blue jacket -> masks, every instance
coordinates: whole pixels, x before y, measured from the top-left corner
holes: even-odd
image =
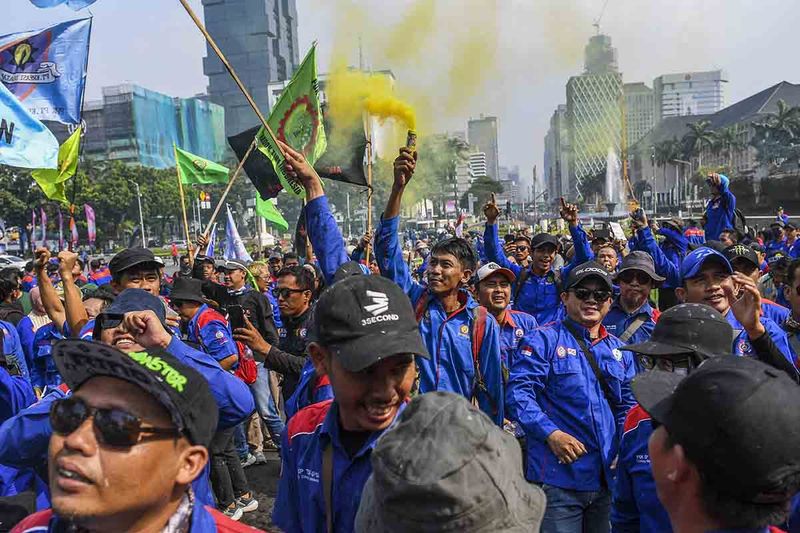
[[[719,195],[709,201],[706,207],[705,213],[707,221],[704,227],[706,240],[719,240],[720,233],[725,229],[734,227],[735,223],[735,219],[736,197],[729,190],[730,180],[726,175],[720,175],[721,181],[719,188]]]
[[[334,275],[339,266],[349,260],[344,247],[343,237],[330,210],[327,197],[322,196],[309,202],[305,207],[306,227],[313,250],[324,276],[327,285],[332,285]]]
[[[620,350],[623,344],[601,327],[600,338],[592,342],[586,329],[567,317],[561,322],[537,329],[523,339],[516,355],[507,389],[506,399],[510,418],[523,429],[527,437],[528,466],[526,476],[529,481],[548,484],[565,489],[584,491],[598,491],[613,478],[611,465],[618,452],[618,439],[626,413],[635,403],[630,386],[631,380],[635,374],[635,366],[630,352]],[[570,465],[560,464],[546,442],[547,437],[556,430],[564,431],[582,442],[587,450],[586,454]],[[566,327],[566,323],[582,334],[588,347],[592,352],[612,392],[614,405],[610,406],[579,344]]]
[[[690,227],[684,230],[684,236],[690,244],[701,245],[705,243],[706,239],[704,230],[700,228],[694,227]]]
[[[323,490],[323,478],[322,459],[325,448],[330,445],[333,449],[332,496],[333,532],[352,532],[364,485],[371,474],[370,455],[383,431],[371,434],[360,450],[351,458],[341,442],[337,404],[332,399],[303,408],[289,421],[287,429],[282,436],[281,456],[282,460],[281,475],[271,520],[286,533],[314,533],[326,531],[326,508]],[[404,409],[404,403],[398,413]]]
[[[0,423],[4,422],[16,414],[36,401],[36,397],[29,381],[18,375],[11,375],[6,368],[0,368]]]
[[[33,323],[30,317],[26,314],[19,322],[16,327],[22,351],[23,351],[25,361],[28,368],[33,360],[33,347],[35,332],[33,328]]]
[[[682,286],[681,263],[676,264],[667,257],[657,243],[649,227],[646,227],[638,230],[637,249],[649,253],[653,259],[655,271],[658,275],[667,278],[662,286],[675,288]]]
[[[688,240],[680,233],[665,227],[658,229],[658,234],[663,236],[664,240],[659,246],[665,257],[679,269],[687,252],[688,246]],[[666,288],[675,288],[671,285],[666,285]]]
[[[284,410],[285,416],[287,421],[291,418],[299,411],[307,406],[327,400],[333,399],[333,390],[327,375],[319,377],[316,373],[313,363],[309,357],[304,365],[297,386],[289,399],[285,401]]]
[[[16,364],[23,378],[30,381],[30,371],[29,364],[26,358],[17,329],[11,323],[0,320],[0,328],[2,335],[2,348],[8,362],[12,364]],[[20,323],[28,317],[23,317]]]
[[[618,297],[612,304],[608,313],[603,320],[603,325],[609,334],[620,337],[637,317],[641,316],[645,317],[645,320],[630,338],[622,342],[625,344],[630,344],[648,341],[650,337],[660,314],[658,310],[653,308],[647,300],[638,310],[630,314],[625,311],[620,304]],[[644,370],[639,367],[639,365],[634,355],[634,360],[638,371]]]
[[[528,275],[521,289],[517,291],[515,283],[512,295],[518,293],[518,297],[512,304],[514,309],[526,312],[534,316],[539,324],[543,325],[554,321],[558,319],[561,304],[559,290],[560,279],[565,279],[551,270],[543,276],[537,276],[528,269]],[[508,261],[506,257],[499,239],[497,224],[485,224],[484,244],[487,257],[501,266],[510,270],[519,278],[524,268]]]
[[[189,322],[187,329],[187,337],[189,341],[199,344],[205,353],[210,355],[219,362],[233,355],[238,356],[238,348],[232,336],[229,325],[223,316],[204,303]],[[238,366],[238,362],[231,368],[234,369]]]
[[[61,384],[62,380],[51,354],[52,350],[52,346],[56,341],[66,338],[58,330],[57,326],[52,322],[39,328],[36,332],[34,338],[32,354],[33,358],[30,368],[31,380],[33,386],[43,390],[46,386],[55,387]]]
[[[788,254],[788,247],[786,243],[786,239],[785,236],[782,240],[778,241],[774,239],[770,240],[765,244],[765,248],[766,256],[770,257],[778,253]]]
[[[655,484],[651,469],[648,447],[648,441],[653,430],[650,416],[637,404],[628,414],[625,420],[623,434],[620,441],[616,478],[612,493],[611,524],[613,533],[668,533],[672,531],[671,524],[667,513],[657,496]]]
[[[382,275],[396,282],[409,297],[415,309],[425,308],[418,325],[420,333],[430,354],[430,359],[416,358],[419,375],[419,389],[421,393],[437,390],[450,391],[471,399],[476,389],[472,347],[473,313],[478,304],[465,290],[460,293],[461,309],[448,316],[437,299],[426,288],[412,280],[398,243],[398,217],[381,221],[377,234],[375,251]],[[503,419],[503,391],[500,340],[500,329],[494,317],[488,315],[479,355],[480,368],[488,393],[477,392],[478,404],[483,411],[501,426]]]
[[[768,299],[762,297],[762,305],[761,303],[762,314],[776,323],[780,325],[792,314],[790,309]]]
[[[794,259],[800,258],[800,238],[797,238],[791,245],[787,245],[787,255]]]
[[[512,365],[519,343],[523,337],[538,327],[536,319],[531,315],[525,312],[507,309],[500,324],[500,343],[502,363],[506,376]]]
[[[775,344],[788,361],[794,366],[797,355],[791,347],[786,333],[777,323],[762,315],[760,321]],[[757,357],[746,331],[744,331],[741,323],[737,320],[732,311],[728,311],[726,318],[733,328],[736,336],[733,343],[732,354],[741,356]]]

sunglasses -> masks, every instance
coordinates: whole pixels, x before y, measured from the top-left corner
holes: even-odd
[[[305,289],[276,288],[271,291],[274,297],[279,298],[287,299],[292,293],[298,293],[305,292]]]
[[[520,246],[516,246],[516,251],[521,252],[529,251],[530,249],[530,247],[526,245],[522,245]]]
[[[576,288],[568,290],[571,292],[580,300],[585,301],[592,299],[601,303],[611,299],[611,291],[605,289],[593,290],[581,287]]]
[[[53,431],[59,435],[66,436],[74,432],[89,418],[93,418],[93,427],[97,436],[98,442],[104,445],[123,448],[131,447],[145,440],[178,438],[183,434],[176,428],[142,427],[142,422],[140,418],[126,411],[116,408],[105,409],[92,407],[79,397],[72,396],[67,398],[54,401],[51,408],[49,417]]]
[[[95,318],[96,326],[97,330],[114,328],[120,325],[124,318],[124,314],[120,313],[103,313],[99,315]]]
[[[650,370],[657,369],[662,371],[674,373],[682,375],[687,375],[691,364],[688,358],[677,360],[651,356],[650,355],[640,354],[639,357],[639,361],[642,368],[646,370]]]
[[[643,272],[639,271],[627,271],[619,275],[619,280],[627,284],[631,284],[634,280],[641,285],[644,285],[652,281],[651,277],[647,274]]]

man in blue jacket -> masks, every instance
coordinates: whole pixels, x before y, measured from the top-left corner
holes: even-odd
[[[795,363],[798,363],[797,357],[800,357],[800,259],[795,259],[789,266],[787,273],[787,280],[784,289],[785,296],[791,307],[791,315],[785,319],[781,326],[787,334],[789,342],[793,349],[796,356]]]
[[[526,433],[528,452],[527,480],[541,484],[547,495],[547,508],[542,526],[542,532],[608,532],[610,505],[610,484],[614,477],[612,466],[618,451],[618,438],[626,413],[635,404],[629,384],[635,373],[635,366],[630,352],[622,351],[623,344],[601,325],[610,307],[613,281],[607,271],[599,263],[589,262],[573,268],[561,295],[568,316],[561,322],[535,330],[523,339],[514,360],[506,396],[510,419],[518,424]]]
[[[503,420],[503,393],[500,346],[500,329],[495,319],[483,310],[464,288],[468,283],[476,267],[475,253],[465,239],[454,237],[439,242],[432,248],[426,272],[427,286],[412,281],[398,241],[398,231],[400,208],[403,193],[414,172],[417,154],[403,147],[394,163],[394,184],[377,233],[375,250],[382,275],[396,282],[409,297],[419,322],[419,330],[432,358],[418,361],[420,393],[438,390],[450,391],[477,401],[480,408],[500,426]]]
[[[414,356],[428,358],[428,352],[420,337],[413,310],[406,295],[397,285],[382,277],[357,275],[335,283],[322,295],[316,306],[313,337],[309,352],[318,374],[329,376],[335,398],[307,406],[292,417],[282,438],[281,454],[282,462],[281,476],[272,517],[274,523],[286,533],[316,533],[324,531],[352,531],[363,488],[372,471],[370,456],[378,440],[405,407],[414,382]]]
[[[633,352],[644,370],[656,369],[686,376],[708,358],[729,354],[733,329],[723,316],[708,306],[700,304],[680,304],[664,312],[655,328],[649,341],[629,345],[624,348]],[[668,533],[672,530],[666,510],[658,499],[651,469],[648,442],[653,430],[651,417],[637,404],[627,413],[620,442],[611,514],[612,531],[616,533]]]
[[[706,181],[712,192],[712,197],[707,204],[705,212],[706,220],[704,229],[706,240],[719,240],[721,232],[726,229],[735,227],[735,220],[736,198],[730,191],[730,181],[727,176],[715,173],[709,173]]]

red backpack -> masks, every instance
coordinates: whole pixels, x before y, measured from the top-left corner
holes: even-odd
[[[238,357],[238,367],[233,373],[248,385],[254,383],[257,378],[258,370],[254,359],[251,352],[247,349],[243,343],[235,341],[237,347]],[[196,330],[195,335],[204,351],[205,347],[202,342],[202,337],[200,334],[200,320],[197,320],[195,324]],[[213,309],[209,309],[220,316],[225,321],[224,317]]]

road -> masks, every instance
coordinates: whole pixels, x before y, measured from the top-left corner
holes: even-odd
[[[280,461],[278,451],[265,452],[267,459],[266,464],[249,466],[245,471],[250,487],[259,503],[259,508],[255,511],[244,515],[241,522],[263,530],[272,532],[276,531],[270,520],[272,509],[277,491],[280,469]]]

